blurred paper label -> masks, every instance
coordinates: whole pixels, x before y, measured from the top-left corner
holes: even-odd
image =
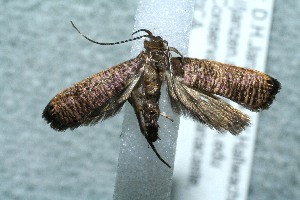
[[[258,115],[242,108],[235,104],[234,106],[246,113],[251,117],[251,125],[238,136],[233,136],[229,133],[221,134],[208,128],[201,124],[194,123],[192,120],[181,118],[175,163],[172,198],[178,200],[216,200],[243,200],[247,199],[256,134],[258,119]],[[255,0],[251,1],[241,0],[196,0],[194,21],[190,39],[189,57],[201,58],[205,58],[236,65],[263,71],[265,67],[272,16],[273,4],[273,0]]]

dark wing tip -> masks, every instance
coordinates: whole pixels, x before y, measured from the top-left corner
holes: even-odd
[[[281,86],[280,82],[276,79],[271,77],[271,81],[273,86],[270,91],[270,93],[273,99],[274,99],[276,94],[278,93],[281,88]]]
[[[271,76],[269,80],[268,81],[268,85],[269,83],[270,87],[268,91],[268,95],[266,100],[265,101],[258,109],[258,111],[268,109],[271,105],[275,99],[275,97],[279,92],[281,88],[281,86],[280,82],[276,79],[272,77]]]
[[[50,124],[51,128],[52,128],[57,131],[64,131],[70,127],[66,127],[68,126],[62,124],[58,118],[57,120],[57,117],[53,114],[52,109],[53,111],[53,105],[52,107],[51,102],[49,102],[45,108],[42,114],[42,118],[44,118],[47,123]]]

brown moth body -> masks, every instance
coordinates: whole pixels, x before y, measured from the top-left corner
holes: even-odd
[[[222,100],[217,95],[227,98],[253,111],[259,111],[269,108],[280,88],[280,84],[276,79],[258,71],[234,66],[214,61],[183,57],[177,49],[168,46],[167,42],[158,36],[153,36],[151,32],[143,28],[135,33],[143,31],[148,34],[133,39],[115,43],[99,43],[92,40],[83,35],[88,40],[101,45],[113,45],[145,37],[149,39],[144,41],[144,50],[135,58],[127,61],[91,76],[58,93],[48,104],[43,112],[43,116],[53,129],[60,131],[77,128],[82,125],[91,125],[115,115],[127,100],[132,106],[136,115],[142,133],[155,153],[161,161],[169,167],[171,166],[160,157],[153,144],[159,138],[158,133],[159,128],[158,119],[160,115],[170,119],[160,111],[159,102],[163,80],[167,82],[167,88],[173,110],[177,113],[190,117],[220,132],[228,131],[235,135],[239,134],[250,122],[249,117]],[[171,52],[177,53],[181,57],[172,57]],[[82,35],[77,28],[72,24],[75,29]]]

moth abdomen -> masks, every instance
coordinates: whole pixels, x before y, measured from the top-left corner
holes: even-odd
[[[161,93],[161,89],[162,81],[160,78],[159,73],[156,72],[160,70],[156,65],[152,63],[145,66],[145,71],[143,79],[142,92],[142,99],[143,116],[146,130],[145,137],[151,142],[155,142],[158,138],[158,130],[159,126],[158,124],[158,120],[160,113],[159,105],[159,101]]]

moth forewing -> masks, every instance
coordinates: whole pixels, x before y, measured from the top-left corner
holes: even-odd
[[[133,89],[139,78],[137,75],[141,73],[141,66],[139,63],[139,57],[137,57],[98,73],[91,76],[79,82],[57,94],[47,105],[43,112],[43,117],[50,125],[54,130],[63,131],[69,128],[72,129],[76,128],[82,125],[90,125],[94,124],[100,120],[110,117],[117,113],[121,108],[124,103],[129,97],[129,92]]]
[[[259,71],[235,66],[214,61],[202,59],[188,58],[172,58],[172,67],[176,76],[180,77],[182,83],[193,88],[212,94],[220,95],[237,103],[252,111],[260,111],[269,108],[281,87],[279,82],[272,77]]]

